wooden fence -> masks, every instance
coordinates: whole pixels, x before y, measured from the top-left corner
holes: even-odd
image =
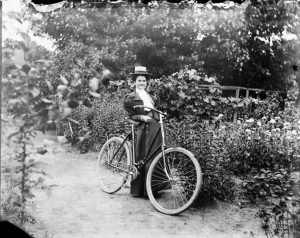
[[[256,88],[251,88],[235,86],[230,86],[212,85],[206,85],[202,84],[198,86],[200,86],[200,89],[204,90],[208,90],[212,88],[217,88],[222,90],[223,91],[235,91],[235,98],[240,98],[241,96],[241,91],[244,90],[245,92],[245,97],[248,98],[249,98],[249,92],[252,91],[256,93],[279,93],[288,93],[285,91],[281,91],[267,90]],[[236,122],[237,120],[237,112],[234,113],[233,121]]]

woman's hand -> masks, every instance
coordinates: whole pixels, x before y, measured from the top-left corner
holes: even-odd
[[[143,121],[148,122],[152,119],[150,116],[148,116],[142,115],[141,118]]]

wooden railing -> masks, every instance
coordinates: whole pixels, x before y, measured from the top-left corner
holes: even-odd
[[[206,85],[203,84],[199,85],[200,89],[207,90],[208,90],[212,88],[217,88],[223,90],[231,91],[235,91],[235,98],[240,98],[241,95],[240,94],[241,90],[245,90],[246,91],[245,96],[247,98],[249,98],[249,92],[252,91],[256,92],[257,93],[265,92],[268,93],[286,93],[286,91],[265,90],[263,89],[255,88],[251,88],[235,86],[231,86],[213,85]],[[237,112],[235,112],[233,118],[234,118],[233,121],[236,122],[237,120]]]

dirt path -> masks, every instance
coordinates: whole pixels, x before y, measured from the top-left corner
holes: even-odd
[[[264,237],[259,225],[259,220],[255,216],[256,210],[245,208],[241,209],[237,206],[224,203],[215,203],[197,210],[191,209],[178,216],[169,216],[161,214],[154,209],[149,200],[141,198],[134,198],[129,195],[129,189],[125,188],[113,195],[105,194],[100,190],[95,172],[96,153],[80,154],[68,145],[61,145],[56,141],[51,146],[47,140],[55,140],[54,135],[38,136],[37,143],[47,144],[48,153],[38,156],[37,160],[43,162],[42,168],[52,177],[47,179],[45,183],[55,185],[49,195],[42,191],[36,191],[35,206],[31,207],[32,213],[38,222],[28,228],[35,237],[43,237],[46,230],[49,237],[62,238],[131,237],[156,237],[199,237],[204,238]]]

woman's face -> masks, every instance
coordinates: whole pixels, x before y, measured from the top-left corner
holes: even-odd
[[[146,78],[146,77],[142,75],[138,75],[140,76],[137,76],[135,83],[136,88],[139,89],[145,89],[147,85]]]

